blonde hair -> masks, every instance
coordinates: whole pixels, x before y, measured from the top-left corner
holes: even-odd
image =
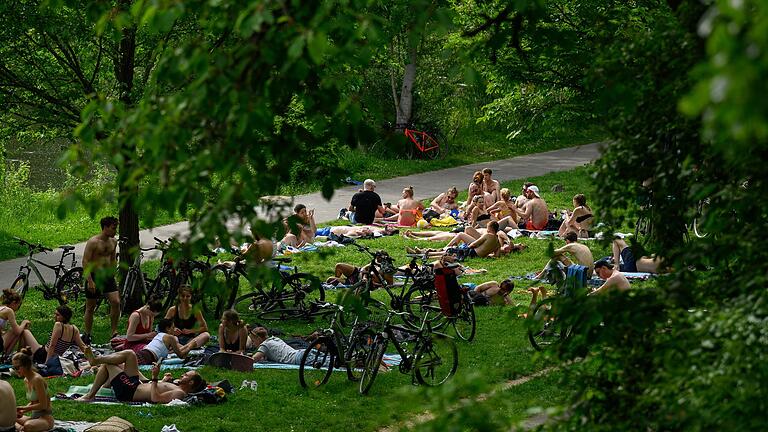
[[[404,192],[408,193],[411,199],[414,195],[414,189],[412,185],[410,185],[404,188]]]
[[[505,201],[509,199],[510,197],[510,192],[508,188],[503,188],[500,190],[500,194],[505,200]]]

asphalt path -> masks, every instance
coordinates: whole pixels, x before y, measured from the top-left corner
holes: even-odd
[[[569,170],[586,164],[598,158],[600,143],[589,144],[507,159],[468,165],[383,180],[376,180],[376,191],[381,197],[383,202],[396,203],[401,197],[401,191],[405,186],[414,185],[415,199],[423,199],[436,196],[454,185],[460,190],[466,190],[474,172],[487,167],[493,169],[493,178],[502,182],[514,180],[523,180],[553,172]],[[308,209],[315,209],[315,222],[320,223],[336,219],[341,208],[348,206],[352,195],[358,191],[361,186],[348,186],[336,190],[330,201],[324,199],[319,192],[292,197],[293,202],[305,204]],[[143,247],[150,247],[155,244],[154,237],[165,239],[172,237],[184,238],[189,231],[189,225],[186,221],[140,231],[140,241]],[[17,275],[19,269],[26,261],[26,257],[0,262],[0,289],[10,287]],[[61,253],[60,249],[53,252],[37,254],[35,258],[52,265],[57,264]],[[85,242],[73,245],[80,264],[85,245]],[[54,276],[52,271],[42,266],[38,266],[46,280],[52,281]],[[37,284],[37,277],[33,274],[31,284]],[[94,226],[94,234],[98,232],[98,226]]]

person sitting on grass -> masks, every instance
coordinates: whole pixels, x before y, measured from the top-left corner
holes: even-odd
[[[74,312],[66,305],[59,305],[55,311],[55,321],[50,340],[46,346],[42,346],[33,336],[29,329],[24,329],[23,336],[24,343],[33,351],[33,361],[36,363],[47,363],[50,358],[63,355],[71,346],[77,346],[82,352],[86,347],[80,336],[78,328],[69,322]]]
[[[492,168],[484,168],[482,171],[483,180],[482,185],[486,207],[490,207],[492,205],[500,199],[500,183],[496,180],[492,179]]]
[[[359,191],[358,193],[354,194],[347,209],[341,208],[339,215],[339,219],[349,219],[352,223],[367,224],[372,224],[377,216],[382,217],[385,213],[380,196],[375,192],[376,184],[374,180],[370,179],[366,179],[363,184],[363,190]]]
[[[632,272],[659,273],[662,259],[657,256],[643,256],[636,259],[631,249],[623,239],[617,238],[612,242],[613,263],[618,264],[620,272]]]
[[[174,335],[175,331],[173,320],[167,319],[161,319],[158,323],[158,332],[154,338],[141,350],[137,354],[139,364],[144,365],[148,365],[160,361],[168,356],[169,352],[173,352],[180,358],[185,358],[191,350],[204,346],[211,336],[208,333],[204,332],[192,338],[187,344],[183,345],[179,343],[178,337]]]
[[[587,278],[591,278],[594,270],[594,261],[592,251],[585,245],[578,242],[578,237],[576,233],[572,231],[565,235],[566,245],[560,248],[554,250],[554,254],[553,258],[558,260],[567,267],[576,264],[584,266],[588,268],[587,273]],[[549,267],[549,263],[544,269],[537,274],[537,278],[544,273]]]
[[[476,196],[473,201],[466,210],[465,217],[469,225],[469,226],[476,227],[484,226],[487,222],[491,218],[486,209],[486,206],[482,196]]]
[[[188,343],[191,339],[200,334],[208,332],[207,324],[202,312],[200,305],[194,305],[191,303],[192,295],[192,290],[188,285],[184,285],[179,288],[176,305],[170,307],[166,313],[165,319],[173,320],[175,328],[175,336],[179,338],[179,343],[184,344]]]
[[[17,416],[15,392],[9,383],[4,380],[0,380],[0,401],[5,401],[0,404],[0,432],[16,432],[16,422]]]
[[[512,209],[515,209],[515,203],[511,198],[509,189],[503,188],[500,192],[501,198],[490,206],[487,210],[490,215],[492,220],[499,221],[507,217],[514,216],[513,220],[517,221],[517,213]]]
[[[354,265],[346,263],[336,263],[334,270],[334,276],[330,277],[326,280],[327,284],[337,285],[341,284],[346,285],[353,285],[361,281],[366,280],[370,272],[370,263],[362,267],[358,267]],[[374,274],[372,283],[373,287],[381,287],[383,283],[391,284],[394,282],[393,275],[382,272],[381,266],[377,262],[376,267],[377,273]],[[379,275],[383,276],[384,281],[382,281]]]
[[[241,320],[237,311],[233,309],[231,309],[224,312],[222,316],[218,331],[218,339],[220,352],[227,352],[239,354],[243,354],[247,346],[247,338],[248,332],[246,324]]]
[[[282,246],[301,247],[313,241],[317,227],[314,218],[314,210],[308,210],[304,204],[297,204],[294,208],[294,214],[283,221],[286,234],[281,241]]]
[[[422,203],[414,199],[414,190],[413,186],[408,186],[402,190],[402,199],[399,200],[396,206],[392,206],[387,209],[397,214],[383,219],[386,221],[396,221],[399,226],[412,226],[416,225],[417,220],[421,218],[424,207]]]
[[[479,306],[492,305],[509,305],[513,303],[509,296],[514,288],[514,282],[508,279],[506,279],[500,283],[494,280],[488,281],[476,286],[474,290],[469,291],[469,295],[473,300],[474,304]]]
[[[441,215],[448,213],[452,210],[458,209],[458,206],[456,202],[456,199],[458,195],[458,191],[455,186],[437,196],[430,204],[430,208],[436,212]]]
[[[161,302],[155,299],[151,299],[148,303],[133,312],[129,315],[126,336],[126,341],[123,345],[122,349],[131,349],[136,352],[138,352],[145,347],[147,343],[153,339],[157,334],[153,329],[154,319],[162,312],[163,306]]]
[[[521,190],[521,194],[516,197],[515,201],[515,205],[519,211],[523,209],[528,200],[527,195],[527,191],[528,187],[535,185],[531,182],[527,182],[523,184]]]
[[[467,201],[465,203],[464,207],[467,208],[472,204],[477,196],[484,197],[483,186],[483,176],[482,172],[478,171],[473,174],[472,182],[469,184],[468,191]]]
[[[14,355],[12,359],[12,365],[17,374],[24,379],[26,390],[26,396],[29,401],[27,405],[17,407],[17,415],[19,416],[16,420],[17,430],[29,432],[46,431],[53,428],[54,422],[51,403],[48,393],[47,383],[43,377],[35,371],[32,357],[32,353],[29,347],[25,347],[19,352]],[[4,401],[3,404],[9,403]]]
[[[536,185],[532,185],[527,188],[526,193],[527,201],[522,211],[517,210],[520,218],[520,228],[530,230],[542,230],[546,228],[549,218],[549,214],[546,202],[541,198],[539,189]]]
[[[156,362],[152,369],[152,380],[148,383],[141,383],[146,380],[139,370],[139,364],[136,353],[130,350],[124,350],[116,353],[98,357],[88,348],[85,353],[89,363],[93,366],[100,365],[93,384],[89,392],[77,400],[82,401],[90,401],[94,399],[98,391],[104,384],[109,383],[113,390],[117,400],[123,402],[145,402],[166,404],[175,399],[184,399],[188,394],[202,391],[207,387],[207,383],[196,371],[192,370],[184,373],[176,384],[167,379],[159,380],[160,364]]]
[[[594,265],[594,269],[598,276],[605,281],[601,286],[590,293],[590,295],[594,295],[601,294],[616,290],[620,291],[624,291],[630,288],[630,284],[628,280],[619,270],[615,269],[608,259],[600,259]]]
[[[3,349],[0,353],[0,358],[4,355],[12,352],[13,347],[20,339],[32,334],[26,331],[30,326],[30,321],[24,320],[18,324],[16,320],[16,313],[19,309],[21,305],[21,298],[18,293],[9,288],[4,290],[2,296],[2,304],[0,307],[0,334],[3,344]],[[21,339],[21,345],[30,345],[30,341]]]
[[[558,235],[562,237],[570,231],[575,231],[579,238],[586,238],[590,237],[590,231],[594,219],[591,208],[587,204],[584,194],[576,194],[573,198],[574,211],[570,212],[564,211],[564,217],[559,229]]]

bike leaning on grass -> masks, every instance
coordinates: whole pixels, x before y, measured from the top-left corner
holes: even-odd
[[[40,244],[33,244],[22,239],[14,237],[20,245],[28,247],[28,255],[26,263],[21,266],[17,277],[10,288],[18,293],[23,299],[28,291],[30,284],[30,276],[33,271],[41,284],[33,287],[42,292],[45,301],[55,299],[62,305],[79,299],[83,293],[83,268],[76,265],[76,257],[73,251],[75,246],[64,245],[60,247],[62,254],[57,265],[49,265],[35,258],[33,254],[53,252],[53,250]],[[53,283],[48,283],[40,272],[38,265],[45,267],[54,271],[55,277]],[[67,258],[71,258],[71,263],[68,267],[64,263]]]

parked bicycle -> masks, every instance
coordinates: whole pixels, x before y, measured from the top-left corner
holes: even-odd
[[[274,268],[253,268],[249,269],[244,260],[238,259],[227,271],[227,292],[230,298],[235,297],[229,304],[231,309],[235,309],[247,323],[256,318],[264,320],[281,320],[302,318],[310,320],[320,313],[318,305],[325,301],[325,292],[318,278],[310,274],[298,272],[298,267],[290,267],[283,265],[291,262],[291,258],[273,258]],[[252,291],[238,297],[241,277],[250,283]],[[271,284],[262,283],[261,279],[265,278],[264,271],[268,272],[267,279],[271,278]],[[214,274],[222,270],[218,264],[212,270]]]
[[[398,368],[402,374],[412,374],[412,384],[420,384],[430,386],[436,386],[442,384],[455,374],[458,367],[458,354],[456,346],[452,338],[444,334],[433,331],[426,316],[418,330],[402,326],[391,324],[393,317],[409,315],[409,313],[389,310],[381,330],[375,337],[365,360],[359,383],[359,392],[364,395],[369,391],[379,371],[383,366],[382,361],[390,341],[402,358]],[[409,350],[407,345],[413,343],[413,349]]]
[[[18,275],[10,288],[24,298],[29,289],[30,283],[30,275],[33,271],[41,284],[33,287],[42,292],[45,301],[55,299],[61,304],[77,301],[84,293],[83,276],[83,268],[76,265],[76,257],[73,251],[75,246],[61,246],[62,254],[58,264],[54,265],[47,264],[33,257],[37,252],[54,252],[41,244],[33,244],[14,236],[20,245],[28,247],[28,255],[26,263],[20,267]],[[40,272],[38,264],[54,271],[55,277],[53,283],[48,283]],[[64,262],[68,257],[72,257],[70,265],[66,266]]]
[[[144,252],[159,250],[162,252],[160,262],[165,262],[165,254],[168,244],[155,237],[156,243],[155,247],[145,248],[139,247],[134,262],[128,270],[122,284],[120,292],[121,311],[125,312],[125,304],[126,300],[132,298],[134,292],[141,292],[141,304],[145,304],[148,299],[156,279],[150,278],[147,273],[143,272],[141,268],[141,264],[144,257]],[[126,238],[120,238],[121,250],[126,246]]]
[[[548,264],[540,278],[554,287],[553,295],[538,302],[528,315],[527,324],[528,329],[527,333],[529,341],[535,350],[541,351],[570,337],[574,327],[564,324],[562,319],[558,318],[558,304],[560,299],[574,294],[566,290],[567,279],[564,267],[559,261],[552,259]]]
[[[403,125],[398,125],[398,129],[402,129],[405,136],[414,146],[408,148],[408,155],[411,157],[415,156],[430,159],[436,159],[440,154],[441,149],[440,142],[445,142],[437,131],[429,132],[417,129],[413,124],[405,124]]]
[[[309,343],[309,348],[304,351],[299,368],[299,381],[303,388],[315,388],[323,385],[328,382],[334,368],[345,367],[347,374],[347,378],[351,381],[358,381],[362,372],[361,368],[370,351],[376,333],[371,328],[371,323],[355,319],[347,336],[343,324],[344,306],[327,303],[319,307],[323,310],[327,310],[332,313],[329,327],[318,331],[319,335]]]

